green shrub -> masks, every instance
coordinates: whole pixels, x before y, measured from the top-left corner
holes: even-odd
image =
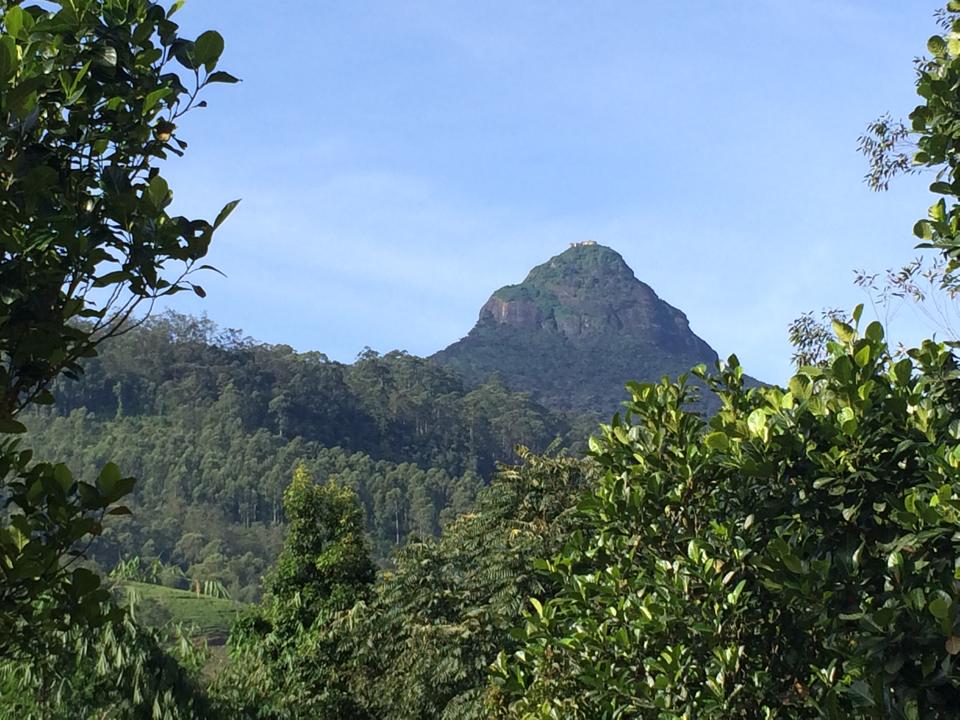
[[[530,601],[519,651],[498,657],[489,702],[500,716],[531,718],[851,718],[954,718],[960,703],[960,673],[955,665],[960,647],[960,428],[957,360],[945,346],[929,342],[900,359],[890,356],[880,324],[872,323],[862,337],[848,325],[837,323],[826,366],[801,368],[785,387],[744,388],[736,357],[709,382],[723,407],[709,422],[682,409],[688,392],[684,382],[631,386],[632,401],[623,421],[617,416],[592,443],[592,455],[606,470],[597,490],[579,506],[585,529],[575,534],[563,553],[540,565],[564,590],[548,602]]]

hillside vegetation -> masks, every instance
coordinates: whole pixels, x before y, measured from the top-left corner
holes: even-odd
[[[112,521],[91,549],[91,557],[106,571],[126,557],[140,556],[146,564],[158,559],[166,566],[161,580],[185,588],[192,579],[222,582],[235,599],[250,600],[258,596],[260,579],[277,556],[283,534],[282,496],[295,465],[302,462],[320,482],[332,477],[356,492],[363,506],[375,557],[382,563],[411,536],[428,537],[471,506],[477,491],[489,480],[498,461],[511,462],[517,443],[542,451],[555,441],[569,445],[577,432],[566,417],[547,410],[495,381],[471,388],[446,369],[399,351],[382,356],[367,350],[352,366],[333,362],[319,353],[296,353],[288,347],[260,345],[234,331],[222,331],[208,320],[170,314],[153,319],[117,339],[89,362],[80,381],[63,379],[53,388],[59,402],[52,409],[36,411],[25,417],[37,457],[59,457],[83,479],[93,480],[105,462],[112,460],[139,479],[129,501],[134,514]]]

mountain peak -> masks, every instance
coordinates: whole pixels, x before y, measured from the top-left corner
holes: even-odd
[[[608,247],[589,241],[576,244],[529,271],[525,281],[496,290],[481,309],[478,322],[466,337],[433,356],[439,361],[450,365],[472,380],[480,381],[497,372],[512,389],[530,391],[538,400],[566,409],[613,410],[623,395],[623,385],[630,380],[656,380],[664,374],[677,375],[700,363],[713,364],[717,353],[691,331],[685,314],[660,299],[652,288],[639,280],[620,254]]]
[[[619,253],[608,247],[594,243],[578,243],[544,263],[533,268],[522,283],[501,288],[495,292],[481,310],[479,324],[501,324],[523,329],[558,333],[575,343],[604,333],[648,335],[658,342],[673,347],[683,343],[689,330],[685,314],[661,301],[649,286],[639,281]],[[679,329],[684,338],[674,337]]]
[[[573,279],[583,280],[602,275],[609,279],[614,278],[630,282],[637,279],[620,254],[611,248],[598,244],[593,240],[579,243],[572,243],[568,249],[544,263],[533,268],[522,285],[531,285],[555,284]],[[508,292],[512,288],[521,286],[508,286],[501,289],[498,293]]]

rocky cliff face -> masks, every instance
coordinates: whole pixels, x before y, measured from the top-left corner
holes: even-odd
[[[685,315],[659,298],[652,288],[640,281],[616,251],[597,244],[579,244],[531,270],[524,282],[499,289],[483,306],[477,323],[466,337],[433,356],[436,361],[451,366],[472,381],[481,381],[496,373],[513,389],[529,391],[538,400],[558,408],[609,414],[625,396],[623,385],[630,380],[649,381],[685,372],[698,363],[713,364],[718,357],[711,347],[692,332]]]

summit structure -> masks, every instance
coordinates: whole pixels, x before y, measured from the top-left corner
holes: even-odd
[[[639,280],[617,251],[592,241],[572,244],[568,250],[533,268],[522,283],[497,289],[481,309],[478,321],[467,336],[434,355],[434,359],[463,375],[470,382],[481,382],[497,374],[510,389],[530,392],[535,400],[558,409],[610,415],[627,396],[623,385],[630,380],[654,381],[665,375],[675,376],[702,362],[712,366],[718,354],[691,330],[685,314],[659,298],[652,288]]]

